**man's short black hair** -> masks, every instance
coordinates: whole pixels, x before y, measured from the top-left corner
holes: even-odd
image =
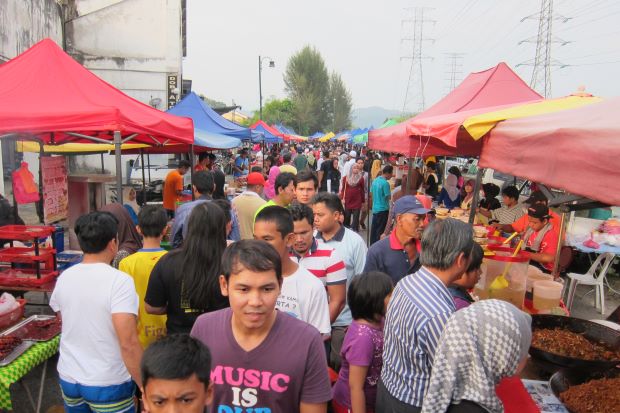
[[[384,166],[383,170],[383,174],[392,174],[393,172],[393,166],[388,164],[389,165]]]
[[[140,211],[138,215],[138,225],[144,237],[152,238],[160,236],[164,230],[168,222],[168,218],[166,210],[161,205],[145,205]]]
[[[290,162],[292,157],[290,152],[285,152],[282,156],[284,163]]]
[[[206,159],[207,159],[209,154],[206,152],[200,152],[198,156],[198,161],[201,162]]]
[[[482,248],[478,243],[474,243],[470,256],[470,261],[466,272],[470,272],[476,270],[480,268],[482,264],[484,256],[484,252]]]
[[[352,319],[363,319],[369,321],[375,321],[384,314],[385,298],[393,291],[393,284],[390,276],[382,272],[376,271],[370,271],[354,277],[347,291],[347,303],[351,311]]]
[[[314,222],[314,216],[313,211],[308,205],[302,204],[294,204],[289,209],[293,219],[293,222],[300,221],[306,219],[308,223],[312,226]]]
[[[192,179],[192,183],[196,188],[199,193],[205,195],[209,195],[213,193],[214,189],[214,177],[212,171],[199,171],[194,173]]]
[[[313,205],[323,203],[330,211],[335,212],[339,212],[344,215],[344,208],[342,202],[339,197],[335,194],[330,192],[320,192],[313,197],[311,204]]]
[[[307,170],[300,171],[296,176],[296,184],[297,184],[301,182],[313,181],[315,190],[318,188],[318,179],[314,172],[310,171],[312,170]]]
[[[74,230],[77,237],[80,247],[84,253],[93,254],[100,253],[106,248],[110,241],[117,237],[118,225],[118,220],[110,212],[96,211],[79,217],[75,225]]]
[[[271,244],[261,240],[240,240],[228,246],[224,252],[222,259],[222,273],[227,281],[229,281],[231,274],[239,273],[241,270],[240,266],[251,271],[258,272],[275,271],[279,283],[282,283],[282,262],[279,254]]]
[[[515,200],[518,200],[519,196],[519,190],[514,186],[506,186],[502,191],[502,195],[506,196]]]
[[[288,209],[277,205],[273,205],[262,209],[257,215],[255,219],[255,223],[260,221],[276,223],[276,228],[283,238],[294,232],[294,227],[292,215]]]
[[[262,169],[263,170],[261,166],[252,166],[250,173],[251,172],[257,172],[262,173]]]
[[[191,165],[189,161],[187,160],[181,160],[180,159],[178,168],[190,168]]]
[[[248,153],[247,149],[243,148],[245,149],[243,149],[240,151],[240,155],[247,155]]]
[[[217,156],[213,153],[209,153],[208,156],[210,160],[215,161],[217,158]]]
[[[291,181],[296,187],[296,179],[295,175],[289,172],[281,172],[276,178],[274,185],[274,187],[276,195],[279,194],[279,189],[283,189],[284,190],[290,183]]]
[[[219,199],[212,201],[212,202],[220,207],[224,213],[225,216],[228,224],[232,219],[231,211],[232,211],[231,203],[228,200],[224,199]]]
[[[195,374],[200,382],[204,384],[205,388],[210,384],[211,356],[209,348],[197,339],[185,334],[174,334],[163,337],[154,342],[144,351],[140,366],[143,386],[145,390],[149,379],[172,380],[185,380]]]
[[[324,150],[322,153],[324,158],[326,159],[329,158],[330,152],[328,150]]]

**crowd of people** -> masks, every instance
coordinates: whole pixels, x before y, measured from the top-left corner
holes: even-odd
[[[61,273],[49,304],[63,319],[58,370],[66,411],[130,412],[136,406],[136,391],[146,412],[203,412],[234,413],[283,412],[343,412],[503,412],[493,387],[504,377],[514,375],[523,367],[531,337],[530,317],[509,303],[495,300],[476,301],[468,292],[480,277],[483,253],[474,240],[471,225],[455,219],[434,219],[431,201],[471,207],[473,184],[450,172],[442,188],[432,162],[408,175],[413,185],[393,183],[394,165],[374,154],[301,145],[258,155],[254,165],[245,149],[234,160],[234,178],[244,182],[244,190],[228,202],[214,158],[202,154],[192,178],[193,201],[177,205],[184,187],[177,185],[190,166],[182,162],[164,185],[164,206],[110,205],[79,218],[74,229],[84,256],[82,262]],[[533,258],[547,268],[554,263],[549,247],[557,237],[557,228],[541,194],[531,194],[526,219],[511,187],[502,190],[504,205],[498,208],[491,188],[486,187],[478,211],[496,222],[497,229],[522,232]],[[359,232],[365,229],[365,213],[372,216],[369,247]],[[167,253],[160,244],[167,236],[174,249]]]

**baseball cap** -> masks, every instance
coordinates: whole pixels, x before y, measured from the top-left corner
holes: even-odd
[[[424,208],[422,204],[415,196],[411,195],[407,195],[400,198],[395,202],[393,207],[395,215],[406,214],[404,213],[421,214],[425,214],[429,212],[429,209]]]
[[[351,150],[349,154],[350,157],[352,158],[356,158],[357,154],[355,150]]]
[[[540,204],[533,204],[535,205],[531,205],[528,209],[528,216],[535,218],[537,218],[541,220],[550,218],[549,209],[547,206]]]
[[[548,198],[544,195],[542,191],[538,190],[532,192],[530,196],[525,202],[525,203],[530,204],[535,204],[542,201],[548,201]]]
[[[248,174],[247,179],[247,184],[250,185],[259,185],[264,186],[265,184],[265,180],[262,174],[258,172],[252,172]]]

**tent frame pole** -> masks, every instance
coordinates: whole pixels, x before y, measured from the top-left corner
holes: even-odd
[[[143,149],[140,149],[140,160],[142,179],[142,187],[143,205],[146,205],[147,200],[146,197],[146,185],[145,178],[144,157],[144,153]]]
[[[194,144],[191,144],[190,147],[190,187],[192,188],[191,193],[192,191],[192,200],[195,200],[195,194],[193,190],[193,185],[192,187],[194,180],[193,181],[194,167],[194,155],[195,157],[194,150]]]
[[[121,153],[122,137],[120,131],[114,131],[113,135],[114,137],[115,152],[116,168],[116,177],[117,199],[117,203],[123,204],[122,185],[122,166]]]
[[[477,208],[478,207],[480,195],[479,194],[484,173],[485,168],[478,168],[476,179],[474,187],[474,192],[472,202],[470,209],[469,219],[469,223],[473,225],[475,221]]]

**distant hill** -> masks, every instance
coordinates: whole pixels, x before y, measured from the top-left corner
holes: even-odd
[[[402,115],[400,111],[387,109],[374,106],[376,107],[358,108],[352,110],[352,121],[353,127],[363,128],[372,126],[377,127],[381,125],[386,119]]]

